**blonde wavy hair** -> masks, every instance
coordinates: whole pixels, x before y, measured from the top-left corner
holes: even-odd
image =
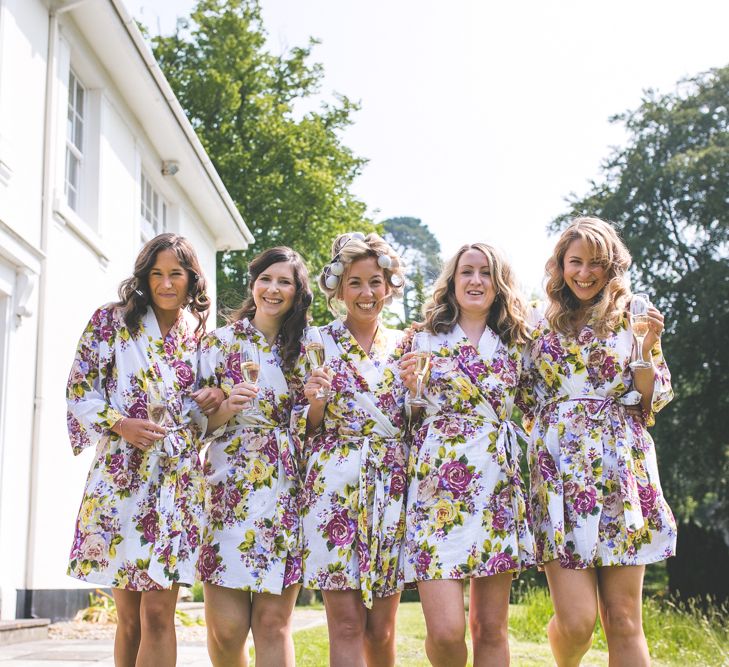
[[[382,268],[388,290],[388,304],[395,298],[402,297],[405,280],[402,263],[397,253],[382,237],[375,233],[370,233],[363,239],[358,239],[348,233],[337,236],[332,245],[332,262],[326,266],[320,275],[318,281],[319,288],[326,297],[329,310],[336,316],[342,316],[346,312],[342,304],[343,286],[352,263],[370,257],[377,258],[384,255],[390,258],[391,264],[390,268]],[[344,265],[344,272],[340,277],[334,289],[327,287],[325,280],[330,273],[330,267],[336,259]]]
[[[559,238],[552,255],[546,265],[547,280],[545,289],[548,300],[546,316],[551,328],[560,333],[567,335],[575,335],[575,318],[582,305],[564,281],[564,259],[570,245],[577,240],[584,240],[593,256],[607,272],[607,282],[590,307],[588,317],[597,335],[604,336],[615,330],[623,317],[630,293],[626,283],[626,274],[632,262],[630,253],[612,225],[596,217],[578,217],[573,220]]]
[[[505,343],[525,343],[528,337],[528,329],[525,319],[525,307],[511,268],[497,249],[485,243],[464,244],[445,265],[435,282],[433,296],[424,304],[425,328],[431,333],[447,333],[453,330],[460,317],[460,310],[455,295],[455,276],[461,256],[469,250],[479,250],[487,259],[496,296],[487,316],[486,323]]]

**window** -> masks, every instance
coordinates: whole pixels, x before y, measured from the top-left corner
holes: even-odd
[[[84,152],[84,138],[85,106],[86,91],[72,70],[69,70],[68,100],[66,142],[65,185],[65,195],[68,206],[76,212],[79,212],[81,191],[81,177]]]
[[[147,241],[166,230],[167,226],[167,203],[154,188],[142,170],[141,175],[141,232],[143,241]]]

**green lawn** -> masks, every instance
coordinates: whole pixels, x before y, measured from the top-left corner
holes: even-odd
[[[404,667],[430,667],[426,657],[423,644],[425,637],[425,626],[419,602],[401,603],[398,613],[397,633],[398,639],[398,665]],[[322,626],[297,633],[295,637],[297,667],[321,667],[327,664],[328,654],[327,628]],[[512,666],[536,667],[553,664],[548,644],[517,640],[512,636],[510,642],[512,654]],[[582,664],[586,667],[607,667],[607,653],[593,649]]]
[[[724,610],[715,610],[706,614],[695,607],[679,608],[669,603],[648,599],[644,602],[644,625],[652,657],[652,667],[729,667],[729,629]],[[552,613],[548,592],[543,589],[535,589],[518,604],[510,607],[510,641],[512,664],[517,667],[534,667],[554,664],[546,637],[546,625]],[[425,626],[419,602],[409,602],[400,604],[397,627],[398,645],[398,665],[405,667],[425,667],[429,665],[424,650]],[[322,626],[299,632],[295,636],[297,666],[302,667],[319,667],[328,663],[328,644],[326,627]],[[604,634],[598,622],[593,647],[583,659],[582,667],[607,667],[608,659]]]

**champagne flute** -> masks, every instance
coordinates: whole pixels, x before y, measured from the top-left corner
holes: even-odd
[[[630,369],[650,368],[653,364],[649,361],[644,360],[643,353],[643,346],[645,337],[648,333],[650,321],[648,315],[648,310],[650,303],[648,296],[642,293],[633,295],[630,305],[630,312],[631,324],[637,347],[637,359],[630,363]]]
[[[429,369],[431,353],[430,342],[430,335],[426,332],[416,332],[413,337],[411,350],[415,355],[415,371],[417,383],[416,386],[416,396],[408,398],[408,405],[416,407],[423,407],[428,405],[427,401],[423,396],[423,382]]]
[[[162,388],[158,381],[149,381],[147,389],[147,409],[148,419],[158,426],[163,427],[167,420],[168,415],[167,410],[167,405],[164,399]],[[147,449],[148,453],[163,456],[167,455],[163,448],[163,440],[157,440],[154,447]]]
[[[305,352],[306,357],[312,370],[323,367],[326,361],[325,347],[321,335],[319,328],[315,326],[308,326],[304,328],[303,337]],[[320,388],[316,395],[317,398],[322,399],[328,398],[329,394],[327,390]]]
[[[260,368],[260,356],[258,346],[253,342],[249,340],[244,340],[240,348],[240,369],[243,380],[252,384],[257,384],[259,378]],[[247,408],[242,412],[245,414],[252,414],[257,411],[258,403],[257,397],[254,397]]]

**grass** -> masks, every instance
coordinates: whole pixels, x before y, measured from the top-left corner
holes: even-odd
[[[714,667],[729,666],[729,630],[727,610],[715,609],[705,613],[697,605],[682,606],[649,598],[645,600],[643,609],[645,630],[654,666],[698,667],[709,666]],[[535,667],[554,664],[546,637],[546,625],[552,614],[552,606],[547,589],[534,588],[524,592],[519,604],[512,605],[510,611],[510,643],[513,665],[520,667]],[[397,631],[398,641],[398,665],[404,667],[425,667],[429,665],[424,653],[425,625],[419,603],[402,603],[398,613]],[[297,633],[295,637],[297,667],[317,667],[328,662],[328,643],[326,626],[321,626]],[[603,630],[598,621],[593,646],[583,660],[583,667],[608,667],[607,646]]]
[[[703,611],[697,604],[681,605],[665,600],[646,598],[643,605],[643,625],[654,664],[679,665],[683,667],[696,666],[729,667],[729,610],[710,606],[709,611]],[[534,588],[526,591],[521,597],[520,604],[512,606],[510,618],[510,632],[516,639],[547,644],[546,625],[552,614],[552,606],[547,589]],[[607,644],[602,626],[598,620],[593,643],[594,648],[603,651],[607,651]]]

